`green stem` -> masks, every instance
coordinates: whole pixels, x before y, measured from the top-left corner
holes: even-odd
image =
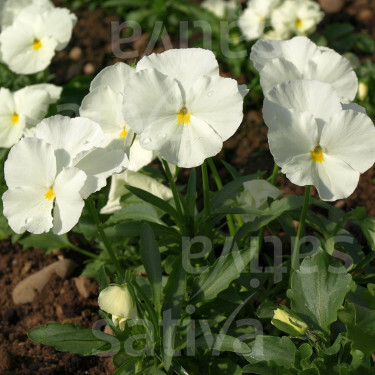
[[[298,269],[299,264],[299,253],[300,243],[301,237],[304,231],[306,217],[308,205],[309,205],[310,195],[311,186],[306,186],[305,189],[305,193],[303,206],[302,210],[299,224],[297,234],[294,245],[291,262],[291,266],[290,279],[291,280],[292,275],[295,270]]]
[[[276,186],[277,180],[277,178],[279,174],[280,169],[278,165],[275,163],[273,171],[271,178],[271,184],[275,186]]]
[[[208,164],[213,174],[217,188],[220,190],[224,187],[217,169],[212,159],[210,158],[208,159],[207,160]],[[231,215],[226,215],[226,216],[229,232],[231,237],[234,237],[236,232],[233,220]]]
[[[98,256],[89,252],[74,245],[70,244],[68,248],[69,249],[86,256],[93,259],[97,259],[98,257]]]
[[[184,218],[181,204],[175,181],[170,170],[168,163],[163,159],[162,160],[162,161],[172,192],[175,203],[176,208],[179,218],[180,221]]]
[[[106,235],[104,230],[103,225],[97,212],[95,204],[92,198],[90,197],[87,199],[88,207],[97,227],[98,231],[106,249],[118,273],[119,279],[123,279],[123,271],[119,261],[114,252],[112,248],[111,244]]]
[[[206,161],[202,164],[201,168],[202,172],[203,193],[204,201],[204,212],[207,219],[208,220],[210,220],[210,208],[209,189],[209,180],[207,168],[207,163]]]
[[[265,226],[263,227],[262,227],[258,235],[257,247],[257,251],[256,256],[259,256],[262,245],[265,232],[266,228],[266,226]],[[271,176],[270,183],[274,186],[276,186],[277,180],[277,178],[279,174],[280,169],[278,165],[275,163],[274,165],[273,172]]]

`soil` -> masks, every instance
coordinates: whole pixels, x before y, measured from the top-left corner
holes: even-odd
[[[97,285],[92,281],[89,287],[91,294],[87,299],[78,294],[73,278],[78,276],[83,269],[77,268],[72,276],[64,281],[55,275],[33,303],[19,306],[14,305],[11,295],[13,288],[24,278],[57,260],[57,256],[67,256],[82,265],[82,259],[69,252],[48,255],[36,249],[23,252],[18,245],[13,245],[8,241],[2,241],[0,245],[0,303],[2,307],[0,314],[0,375],[56,374],[112,374],[114,369],[109,358],[90,357],[86,358],[58,352],[53,349],[31,342],[25,333],[32,327],[54,321],[79,323],[88,328],[99,320],[97,301]],[[87,11],[77,11],[78,21],[72,40],[67,48],[56,55],[50,70],[55,74],[54,83],[61,85],[68,82],[77,75],[98,73],[100,69],[121,60],[113,55],[111,44],[111,21],[121,21],[117,15],[106,14],[103,10]],[[245,115],[243,124],[235,135],[227,141],[219,157],[229,162],[243,174],[253,173],[259,170],[272,171],[273,161],[268,149],[267,138],[267,130],[260,111],[251,109]],[[375,3],[370,0],[346,1],[341,12],[328,15],[329,21],[344,20],[353,24],[359,32],[365,32],[375,37]],[[358,188],[350,198],[334,203],[339,207],[348,210],[358,205],[364,205],[371,216],[375,216],[375,166],[361,176]],[[146,49],[149,36],[144,34],[136,41],[127,47],[126,51],[138,51],[140,58]],[[279,175],[278,182],[286,193],[291,192],[302,195],[303,188],[294,186],[284,176]],[[229,179],[228,172],[220,164],[216,163],[224,180]],[[246,81],[245,77],[240,78]]]

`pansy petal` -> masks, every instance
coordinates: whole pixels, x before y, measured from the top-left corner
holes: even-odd
[[[80,194],[80,192],[86,180],[86,174],[77,168],[64,168],[57,176],[53,189],[56,196],[56,204],[54,210],[53,232],[59,235],[67,232],[73,228],[77,224],[84,206],[84,202]]]
[[[163,74],[154,69],[147,69],[136,73],[130,80],[124,91],[124,101],[123,105],[124,117],[128,124],[137,134],[141,134],[147,128],[152,127],[156,130],[152,135],[152,139],[160,134],[162,130],[153,125],[157,122],[166,122],[172,118],[177,121],[177,115],[183,105],[183,100],[180,88],[174,79]]]
[[[37,84],[27,87],[32,87],[36,89],[40,89],[47,92],[50,98],[49,100],[49,104],[53,104],[57,102],[60,99],[62,91],[62,87],[57,86],[53,84],[41,83],[43,84]]]
[[[129,156],[129,169],[136,172],[143,168],[145,166],[151,163],[156,157],[156,152],[152,151],[145,150],[141,145],[137,136],[131,146]]]
[[[301,186],[313,185],[317,181],[316,176],[314,163],[317,164],[312,160],[310,152],[309,153],[301,154],[294,157],[285,164],[281,170],[292,183],[296,185]]]
[[[365,114],[367,114],[366,110],[365,108],[361,106],[356,103],[341,103],[342,105],[342,109],[345,110],[351,110]]]
[[[23,187],[48,190],[54,182],[56,174],[56,160],[53,149],[51,145],[39,139],[33,138],[24,138],[14,146],[10,151],[4,166],[5,179],[8,187],[10,188]]]
[[[105,68],[92,80],[90,87],[90,91],[92,91],[96,88],[100,86],[109,86],[114,92],[118,93],[122,93],[127,83],[131,76],[135,74],[136,69],[124,63],[120,62]]]
[[[320,163],[314,163],[316,170],[316,180],[314,184],[318,191],[320,198],[327,201],[334,201],[340,199],[344,199],[350,196],[354,191],[358,184],[360,173],[352,168],[344,161],[332,156],[324,154],[324,162]]]
[[[320,143],[327,151],[330,156],[343,160],[355,170],[362,173],[371,167],[375,161],[375,129],[374,125],[369,117],[362,113],[350,110],[346,110],[338,113],[324,126]]]
[[[77,21],[77,17],[66,8],[53,8],[46,11],[46,16],[44,22],[44,26],[46,31],[53,39],[57,41],[56,50],[60,51],[66,47],[70,40],[72,36],[72,32],[73,28]]]
[[[81,196],[85,199],[90,195],[105,186],[107,178],[113,175],[113,174],[122,172],[128,165],[128,159],[125,153],[119,150],[109,150],[102,148],[97,148],[88,154],[77,162],[73,161],[75,167],[83,171],[87,175],[87,179],[81,191]],[[80,158],[79,154],[76,158]]]
[[[143,57],[138,63],[136,68],[137,72],[146,69],[156,69],[160,72],[184,83],[187,90],[190,84],[194,83],[197,79],[203,75],[215,76],[219,76],[219,66],[214,53],[211,51],[199,48],[187,48],[185,49],[171,49],[159,54],[153,54]]]
[[[283,111],[274,111],[276,116],[270,120],[272,114],[268,113],[265,117],[266,125],[270,124],[269,128],[268,137],[271,152],[274,157],[276,164],[282,167],[296,156],[306,154],[313,150],[318,143],[318,126],[312,115],[306,112],[301,112],[294,110],[281,110]],[[277,110],[277,106],[270,106],[269,111],[271,111],[276,108]],[[275,121],[276,123],[271,125],[270,121]]]
[[[303,78],[302,74],[299,71],[294,64],[289,61],[282,58],[276,58],[266,64],[262,70],[260,77],[260,82],[264,93],[266,96],[268,92],[276,86],[281,83],[290,81],[299,80]]]
[[[265,100],[263,112],[266,116],[269,101],[276,103],[285,108],[290,109],[295,109],[303,112],[305,111],[310,113],[317,119],[327,121],[336,113],[341,111],[342,109],[339,97],[330,84],[314,81],[298,80],[300,81],[286,82],[278,85],[267,94],[267,99]]]
[[[250,58],[253,63],[255,68],[259,71],[261,71],[267,62],[271,61],[271,60],[280,56],[282,51],[281,46],[282,41],[276,40],[258,40],[253,46],[251,50]]]
[[[358,79],[349,61],[334,51],[328,51],[315,56],[309,63],[305,78],[329,83],[332,85],[342,101],[352,101],[356,96],[358,89]]]
[[[31,127],[36,125],[38,123],[44,118],[47,113],[50,102],[50,97],[47,91],[45,91],[40,88],[36,88],[32,85],[33,86],[28,86],[15,92],[14,93],[14,99],[18,113],[22,113],[25,117],[27,127]]]
[[[188,111],[195,117],[203,121],[207,124],[225,141],[235,133],[242,121],[243,117],[243,98],[238,89],[237,81],[228,78],[204,76],[200,78],[193,84],[187,97],[186,104]]]
[[[123,98],[121,94],[114,91],[108,86],[99,86],[86,95],[83,100],[80,109],[80,116],[87,118],[99,124],[104,132],[105,133],[116,133],[119,139],[122,130],[126,127],[128,127],[124,119],[122,108]]]
[[[170,189],[153,178],[149,176],[128,170],[120,174],[112,175],[111,186],[107,203],[101,210],[101,214],[110,214],[121,209],[122,207],[120,201],[122,196],[129,192],[125,187],[126,184],[146,191],[162,199],[167,200],[171,199],[173,197],[172,192]]]
[[[21,187],[17,188],[12,188],[5,192],[3,196],[4,209],[3,212],[5,217],[7,217],[9,225],[15,233],[24,233],[26,230],[35,234],[40,234],[44,232],[48,232],[52,227],[52,217],[51,212],[53,205],[53,200],[45,199],[46,189],[40,188]]]
[[[104,139],[104,134],[99,125],[91,120],[84,118],[71,118],[64,116],[57,115],[43,120],[36,128],[35,137],[42,139],[52,145],[55,151],[57,162],[57,169],[59,173],[63,167],[71,166],[71,163],[75,157],[83,152],[91,150],[92,148],[100,146]]]

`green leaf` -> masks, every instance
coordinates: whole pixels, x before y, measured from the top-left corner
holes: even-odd
[[[177,211],[168,203],[162,199],[144,190],[134,187],[127,185],[125,187],[139,198],[159,208],[164,212],[170,215],[171,217],[176,218],[178,217]]]
[[[345,308],[339,311],[339,319],[346,325],[348,337],[352,340],[352,348],[359,350],[366,354],[367,356],[371,356],[375,351],[375,311],[366,307],[353,303],[346,303]]]
[[[295,196],[291,196],[280,200],[276,200],[272,202],[269,208],[263,211],[263,214],[255,219],[254,221],[247,223],[240,228],[236,234],[236,238],[239,239],[245,237],[248,233],[256,232],[263,227],[275,220],[283,214],[288,211],[293,211],[302,207],[303,203],[303,197]]]
[[[175,322],[180,319],[181,307],[182,302],[186,289],[185,271],[183,267],[181,257],[178,257],[174,263],[173,270],[169,277],[164,290],[164,300],[162,309],[163,313],[163,346],[164,368],[168,371],[171,365],[174,352],[174,344],[176,328]]]
[[[80,325],[68,323],[49,323],[45,325],[32,328],[28,333],[28,337],[35,342],[54,347],[56,350],[64,352],[69,352],[73,354],[78,354],[82,356],[89,356],[107,352],[115,352],[119,350],[120,344],[118,340],[114,337],[97,330],[85,329]]]
[[[295,272],[292,277],[291,289],[286,292],[291,301],[291,308],[296,313],[313,329],[320,330],[328,335],[330,325],[337,320],[337,312],[341,307],[345,297],[350,289],[351,277],[339,261],[334,260],[324,251],[321,248],[314,256],[305,258],[301,265],[300,269]]]
[[[69,248],[71,245],[66,234],[61,235],[57,235],[51,232],[47,232],[49,233],[37,234],[39,235],[31,234],[23,239],[19,240],[19,242],[23,247],[23,249],[34,248],[50,251],[56,249]]]
[[[284,336],[280,338],[275,336],[258,335],[255,340],[249,345],[251,349],[251,353],[245,357],[250,363],[254,364],[265,361],[274,365],[276,364],[278,367],[282,367],[286,369],[290,369],[293,365],[295,360],[297,349],[293,342],[289,338]]]
[[[251,248],[239,251],[233,251],[227,255],[223,255],[217,259],[215,263],[206,271],[197,277],[195,281],[196,283],[196,289],[191,299],[191,303],[195,303],[203,301],[207,301],[216,297],[221,292],[229,287],[230,283],[240,277],[241,273],[254,257],[255,253],[252,248]]]
[[[126,206],[120,210],[115,212],[109,219],[106,223],[106,225],[115,224],[125,221],[143,221],[152,222],[163,225],[163,223],[160,219],[158,214],[154,207],[148,204],[144,203],[140,203],[138,204],[130,204]]]
[[[209,334],[199,337],[195,342],[196,346],[200,348],[214,350],[222,352],[232,352],[238,354],[249,354],[250,350],[249,346],[245,343],[234,337],[228,335],[222,334]]]
[[[154,302],[158,313],[160,312],[161,304],[162,273],[161,259],[157,243],[155,240],[154,234],[151,227],[145,223],[142,228],[141,235],[141,245],[140,250],[142,259],[151,287]]]

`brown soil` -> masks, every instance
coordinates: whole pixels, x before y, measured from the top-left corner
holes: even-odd
[[[0,303],[2,307],[0,314],[0,374],[8,375],[44,374],[48,375],[59,374],[111,374],[114,370],[109,359],[93,357],[86,358],[58,352],[51,348],[36,344],[27,339],[26,332],[32,327],[52,321],[79,323],[89,328],[99,319],[96,293],[97,287],[95,283],[91,284],[92,294],[89,298],[83,298],[78,292],[72,277],[78,276],[81,270],[78,268],[73,276],[64,281],[55,276],[33,303],[15,307],[11,297],[12,289],[24,278],[56,260],[56,255],[48,255],[38,250],[30,250],[23,252],[18,245],[13,246],[6,240],[0,243]],[[61,85],[68,82],[77,75],[86,74],[96,74],[104,67],[120,60],[112,54],[111,41],[111,21],[119,21],[118,16],[107,15],[103,10],[90,11],[78,11],[78,23],[75,29],[73,38],[67,49],[58,53],[50,70],[55,74],[55,83]],[[273,167],[273,160],[268,150],[267,139],[267,130],[259,110],[249,110],[245,115],[244,122],[235,136],[226,142],[224,149],[219,156],[233,165],[243,174],[253,173],[259,170],[266,170],[269,174]],[[370,0],[347,1],[343,13],[329,15],[330,19],[344,19],[354,23],[358,31],[375,36],[375,4]],[[347,199],[336,203],[340,207],[348,210],[358,205],[365,205],[370,215],[375,216],[375,186],[373,182],[375,175],[375,166],[360,177],[360,183],[354,194]],[[145,34],[138,40],[123,50],[144,52],[149,37]],[[278,180],[284,191],[302,194],[303,189],[292,184],[282,175]],[[228,172],[217,163],[220,172],[224,179],[229,179]],[[75,254],[66,254],[66,256],[76,260]],[[77,259],[77,263],[82,264],[82,259]]]
[[[112,374],[114,370],[110,358],[89,357],[85,358],[64,353],[58,352],[52,348],[37,344],[28,339],[26,333],[33,327],[55,321],[77,323],[81,324],[86,328],[91,328],[95,322],[101,319],[98,315],[97,296],[97,285],[92,281],[89,287],[90,298],[83,298],[78,292],[73,278],[79,275],[82,270],[77,268],[75,272],[69,279],[63,280],[55,275],[44,289],[32,303],[17,306],[13,302],[11,294],[14,288],[20,281],[49,264],[57,260],[57,255],[47,255],[39,250],[29,250],[24,253],[18,245],[13,245],[8,241],[2,241],[0,245],[0,303],[1,307],[0,318],[0,375],[30,375],[34,374],[45,375],[72,374],[83,375]],[[65,253],[66,257],[75,259],[78,264],[82,264],[82,259],[76,259],[75,254]]]

